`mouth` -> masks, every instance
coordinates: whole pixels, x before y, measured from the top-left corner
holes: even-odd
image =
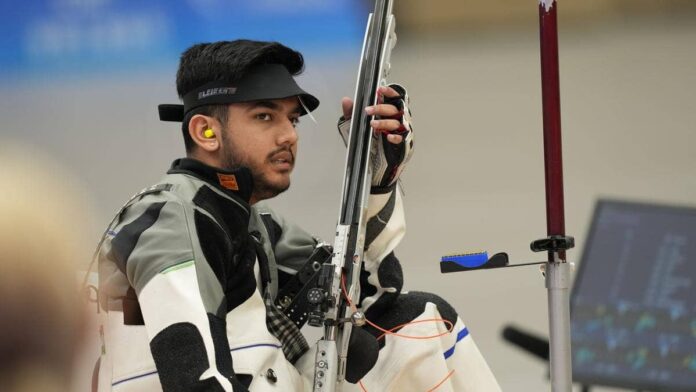
[[[284,150],[273,154],[272,154],[269,160],[272,165],[280,170],[287,170],[291,169],[294,165],[294,157],[292,153],[288,150]]]

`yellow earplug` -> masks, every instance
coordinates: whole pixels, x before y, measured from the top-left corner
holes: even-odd
[[[209,128],[204,131],[204,137],[209,139],[214,137],[215,135],[214,131],[213,130]]]

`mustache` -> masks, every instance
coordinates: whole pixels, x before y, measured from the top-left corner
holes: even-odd
[[[281,153],[287,152],[290,156],[290,163],[294,164],[295,160],[295,157],[290,147],[281,147],[271,152],[268,156],[268,161],[272,161],[275,156]]]

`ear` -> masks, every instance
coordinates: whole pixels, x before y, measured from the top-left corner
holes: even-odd
[[[199,114],[195,114],[191,119],[188,126],[189,134],[198,147],[207,152],[216,152],[220,147],[220,138],[221,126],[219,122],[212,117]],[[208,130],[212,130],[212,134],[208,131]]]

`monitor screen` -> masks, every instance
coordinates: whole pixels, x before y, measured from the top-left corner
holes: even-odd
[[[574,380],[587,384],[662,391],[696,391],[696,208],[675,207],[609,200],[600,200],[596,206],[571,297],[571,330]]]

